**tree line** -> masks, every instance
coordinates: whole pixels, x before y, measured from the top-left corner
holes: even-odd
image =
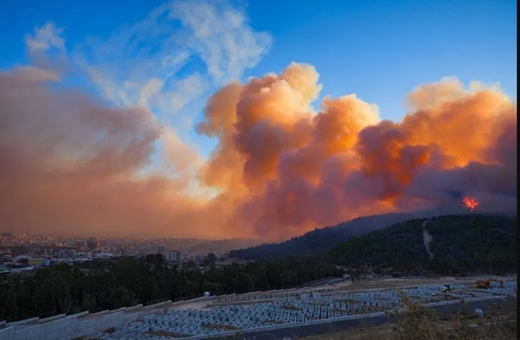
[[[288,288],[297,286],[322,278],[341,275],[342,271],[332,265],[317,261],[291,259],[261,263],[235,264],[221,268],[211,265],[203,270],[197,268],[188,270],[171,267],[161,254],[156,254],[137,259],[127,258],[90,262],[79,265],[60,264],[46,268],[42,268],[28,274],[5,274],[0,277],[0,320],[15,321],[37,316],[48,317],[63,313],[78,313],[84,311],[94,312],[170,299],[190,298],[202,296],[204,292],[209,292],[213,295]]]

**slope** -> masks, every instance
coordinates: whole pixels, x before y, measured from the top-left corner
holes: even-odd
[[[425,219],[417,219],[397,224],[385,229],[376,231],[360,236],[351,238],[346,242],[325,253],[315,256],[326,257],[328,261],[338,265],[353,267],[359,267],[368,262],[378,269],[387,268],[410,273],[428,270],[439,274],[490,273],[503,273],[516,271],[517,259],[517,217],[471,214],[465,215],[452,215],[433,218],[428,225],[428,230],[433,238],[430,247],[435,259],[430,258],[423,243],[423,232],[422,225]]]
[[[332,227],[326,227],[312,231],[279,244],[264,244],[245,249],[234,250],[230,252],[230,257],[247,260],[262,261],[277,259],[282,257],[307,254],[336,246],[348,240],[350,237],[362,235],[372,231],[382,229],[397,223],[419,218],[426,218],[465,211],[457,207],[453,208],[444,207],[430,210],[410,213],[394,213],[356,218],[350,221],[344,222]]]

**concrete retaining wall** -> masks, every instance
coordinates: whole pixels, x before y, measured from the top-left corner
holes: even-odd
[[[213,306],[226,305],[234,302],[243,303],[252,302],[256,303],[261,302],[271,301],[275,299],[291,298],[298,297],[303,293],[301,292],[277,291],[270,292],[262,292],[258,294],[254,293],[245,294],[236,296],[237,295],[220,296],[213,298]],[[333,289],[320,289],[318,290],[312,290],[312,292],[316,292],[325,295],[334,293]]]
[[[143,306],[134,306],[136,307],[124,308],[112,311],[108,310],[88,315],[88,312],[67,316],[63,314],[48,318],[43,319],[33,318],[10,323],[3,322],[4,328],[0,329],[0,340],[68,340],[91,335],[128,323],[142,319],[143,312],[128,313]],[[149,310],[163,306],[172,302],[169,301],[145,307]]]
[[[198,340],[216,338],[226,340],[237,339],[237,334],[242,338],[251,338],[255,337],[259,339],[276,338],[281,339],[285,337],[297,338],[320,334],[324,334],[366,327],[372,327],[395,321],[397,316],[388,316],[383,313],[373,313],[371,314],[352,316],[345,318],[333,320],[324,320],[314,321],[303,324],[298,324],[274,326],[255,330],[249,330],[236,332],[228,332],[213,336],[201,336],[186,338],[192,340]]]
[[[8,328],[2,329],[0,331],[0,340],[9,340],[13,338],[14,328],[12,327]]]
[[[128,324],[132,322],[138,321],[142,321],[143,319],[143,314],[142,312],[138,312],[133,314],[123,316],[123,324]]]

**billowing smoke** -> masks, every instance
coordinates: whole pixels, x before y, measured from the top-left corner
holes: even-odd
[[[319,76],[312,66],[293,63],[283,72],[249,80],[246,84],[232,83],[219,90],[208,100],[203,121],[196,127],[199,133],[218,139],[218,145],[207,162],[201,166],[195,176],[202,188],[214,190],[213,198],[201,201],[185,193],[189,178],[172,173],[155,173],[148,170],[155,143],[160,137],[170,142],[171,161],[179,165],[171,169],[186,168],[197,157],[186,150],[175,152],[183,145],[146,110],[134,108],[110,108],[88,95],[51,86],[48,82],[59,81],[59,75],[33,67],[0,74],[0,211],[3,229],[137,234],[192,235],[222,237],[255,235],[267,238],[300,234],[311,229],[363,215],[395,211],[425,209],[440,205],[456,205],[468,194],[490,209],[507,209],[517,205],[517,105],[498,89],[474,83],[467,90],[457,80],[447,79],[417,88],[408,96],[409,112],[401,122],[380,121],[378,107],[351,95],[338,98],[325,97],[317,113],[310,108],[320,92]]]
[[[329,225],[361,215],[402,210],[426,209],[439,205],[459,204],[463,195],[469,194],[483,199],[486,206],[508,208],[516,206],[517,168],[517,105],[498,89],[473,83],[467,91],[458,80],[448,79],[419,87],[407,97],[411,109],[402,122],[380,121],[377,107],[364,102],[353,95],[324,99],[319,112],[312,112],[310,105],[319,93],[318,75],[312,66],[293,63],[279,75],[271,74],[251,80],[245,85],[232,84],[215,94],[209,102],[205,120],[200,126],[200,131],[220,138],[220,143],[206,167],[202,177],[208,185],[219,184],[231,189],[225,194],[238,191],[244,196],[236,211],[237,220],[250,222],[257,235],[273,236],[282,234],[293,235],[317,226]]]
[[[172,178],[157,174],[145,174],[142,169],[148,164],[156,139],[168,134],[166,129],[158,124],[148,111],[135,108],[124,109],[108,108],[91,96],[77,91],[64,90],[56,85],[60,77],[51,71],[33,67],[24,67],[8,73],[0,74],[0,200],[0,230],[41,232],[123,234],[127,235],[146,234],[193,235],[193,226],[199,227],[208,223],[212,217],[200,213],[206,206],[181,194],[186,182],[184,178]],[[207,236],[219,236],[209,228]]]

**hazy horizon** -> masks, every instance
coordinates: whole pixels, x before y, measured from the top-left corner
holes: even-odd
[[[193,238],[213,240],[240,238],[271,240],[301,235],[318,227],[331,226],[359,216],[429,209],[440,206],[461,206],[464,197],[476,200],[484,211],[517,208],[516,2],[478,1],[472,4],[440,1],[434,5],[400,1],[390,7],[336,1],[330,10],[306,0],[295,6],[268,0],[268,11],[246,1],[152,1],[129,7],[120,2],[50,5],[44,8],[36,2],[21,20],[26,7],[10,0],[0,3],[0,9],[9,20],[0,23],[0,40],[7,51],[0,64],[0,197],[1,232],[5,232]],[[282,11],[292,11],[292,20]]]

